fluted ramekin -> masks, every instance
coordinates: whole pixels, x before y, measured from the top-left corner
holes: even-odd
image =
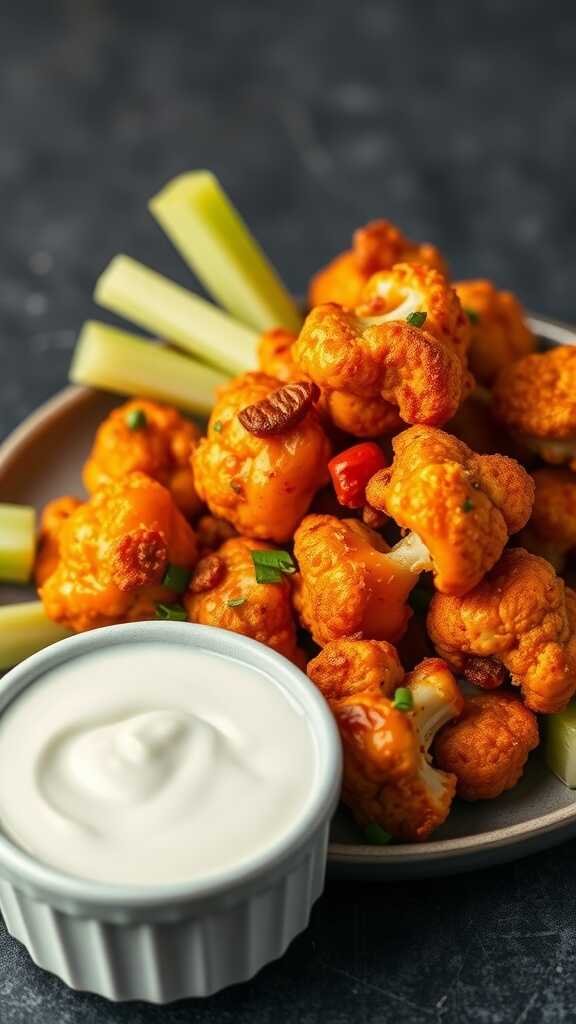
[[[285,659],[260,643],[227,631],[185,623],[147,622],[103,628],[66,639],[36,654],[8,673],[0,682],[0,715],[15,696],[56,666],[101,647],[152,640],[219,653],[267,673],[302,708],[308,719],[317,749],[318,770],[311,782],[311,793],[300,817],[282,838],[264,852],[205,880],[201,876],[186,883],[146,886],[113,885],[89,881],[52,868],[24,851],[0,833],[0,907],[10,933],[25,945],[36,964],[61,977],[71,988],[92,991],[112,1000],[145,1000],[159,1004],[186,997],[209,995],[229,985],[249,979],[266,963],[282,955],[294,937],[306,927],[312,905],[323,890],[329,825],[338,800],[341,778],[341,750],[337,732],[327,705],[304,674]]]

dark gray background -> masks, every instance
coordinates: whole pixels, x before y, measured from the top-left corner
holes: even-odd
[[[90,298],[93,281],[116,251],[125,251],[186,283],[187,273],[145,210],[146,198],[181,169],[206,166],[216,170],[293,289],[302,291],[311,272],[345,243],[354,226],[374,216],[389,216],[416,238],[429,238],[443,247],[457,276],[485,274],[516,290],[532,309],[574,320],[576,196],[574,174],[576,147],[576,13],[573,1],[540,3],[391,0],[193,3],[80,0],[58,3],[4,1],[0,9],[0,438],[40,401],[62,386],[79,325],[94,312]],[[431,1022],[446,1024],[535,1024],[576,1020],[576,846],[575,842],[512,866],[450,880],[388,885],[331,884],[314,913],[311,927],[282,960],[249,984],[206,1001],[161,1010],[143,1006],[114,1007],[95,997],[77,995],[36,969],[15,942],[0,934],[0,1024],[99,1022],[237,1024]]]

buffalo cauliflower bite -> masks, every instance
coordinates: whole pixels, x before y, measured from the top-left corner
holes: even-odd
[[[435,587],[444,593],[461,595],[472,589],[498,560],[510,535],[524,527],[532,508],[534,485],[528,473],[512,459],[499,455],[478,455],[456,438],[440,430],[420,425],[404,431],[393,440],[394,460],[392,466],[376,473],[367,486],[366,495],[371,506],[387,513],[401,527],[412,531],[393,548],[391,555],[416,572],[429,569],[433,570]]]
[[[535,712],[548,714],[562,711],[576,691],[576,596],[555,573],[553,567],[543,559],[518,548],[506,550],[498,563],[474,589],[462,597],[436,593],[431,603],[427,623],[429,635],[439,655],[471,681],[490,686],[500,684],[509,671],[512,684],[519,686],[526,705]]]
[[[36,584],[39,588],[56,568],[60,557],[59,551],[60,547],[59,542],[60,534],[64,524],[70,516],[82,503],[79,499],[71,496],[63,496],[48,503],[45,507],[42,514],[34,568],[34,576]]]
[[[405,677],[396,653],[389,644],[357,640],[339,640],[331,643],[308,665],[308,674],[324,695],[335,717],[341,736],[344,756],[343,799],[361,825],[376,823],[394,838],[409,841],[424,841],[448,816],[456,785],[456,776],[434,768],[428,752],[437,730],[461,711],[463,700],[453,675],[440,659],[427,659]],[[412,709],[399,710],[391,699],[396,687],[401,685],[411,692]]]
[[[436,737],[433,748],[434,759],[440,768],[455,775],[457,779],[457,795],[468,801],[496,798],[506,790],[514,787],[521,778],[529,753],[538,746],[539,738],[537,718],[516,695],[505,693],[483,693],[464,698],[464,707],[459,717],[443,727]]]
[[[239,533],[255,538],[284,542],[291,538],[294,530],[306,512],[315,493],[328,479],[327,463],[331,453],[329,443],[314,408],[310,409],[301,421],[285,432],[267,437],[256,436],[243,426],[238,415],[247,407],[266,399],[279,388],[278,380],[261,373],[250,373],[237,378],[221,393],[210,418],[207,437],[200,442],[193,455],[193,465],[198,492],[208,505],[213,515],[231,523]]]
[[[195,489],[190,460],[192,452],[200,436],[198,426],[182,417],[176,409],[144,399],[134,399],[113,410],[98,428],[92,450],[83,470],[83,481],[88,492],[92,493],[114,480],[121,480],[134,471],[145,473],[168,488],[178,506],[186,516],[191,517],[200,511],[201,504]]]
[[[446,273],[446,266],[436,246],[425,243],[421,244],[410,242],[397,227],[385,220],[375,220],[354,232],[352,249],[340,254],[314,276],[309,286],[309,303],[311,307],[332,301],[350,309],[358,303],[365,282],[376,272],[388,269],[398,262],[425,264]]]
[[[489,386],[502,368],[534,351],[537,341],[526,321],[523,308],[514,294],[508,291],[498,291],[489,280],[470,280],[456,283],[454,287],[464,311],[468,314],[471,326],[469,360],[471,370],[478,382]]]
[[[322,392],[323,408],[335,425],[346,432],[359,437],[373,437],[398,429],[402,422],[441,425],[454,415],[468,387],[468,375],[461,357],[455,346],[435,337],[423,328],[384,316],[365,316],[333,304],[317,306],[311,311],[293,348],[294,359],[301,373],[316,383]]]
[[[162,583],[169,565],[191,570],[197,558],[197,544],[195,534],[175,504],[168,490],[145,474],[133,473],[123,481],[116,481],[102,488],[70,514],[63,524],[58,537],[58,560],[53,572],[43,581],[39,592],[48,616],[77,632],[114,623],[155,618],[156,602],[170,603],[177,600],[177,593]]]
[[[297,647],[295,622],[291,595],[292,581],[285,575],[279,583],[257,583],[251,551],[271,550],[268,545],[241,537],[235,537],[225,542],[217,551],[207,555],[199,561],[184,600],[190,621],[218,627],[242,634],[264,643],[292,661],[301,662],[301,654]]]
[[[407,604],[408,596],[418,577],[388,557],[389,547],[381,536],[357,520],[336,518],[330,515],[309,515],[303,521],[294,536],[294,552],[300,571],[295,580],[295,604],[303,626],[311,632],[315,642],[321,646],[337,638],[353,636],[395,641],[401,637],[412,613]]]
[[[531,552],[547,559],[560,572],[563,568],[568,554],[576,549],[576,473],[560,468],[539,468],[532,473],[535,484],[535,499],[531,518],[519,538],[520,543]]]
[[[284,383],[298,378],[298,372],[292,357],[292,347],[296,339],[297,335],[284,328],[275,328],[264,333],[261,338],[258,352],[259,358],[259,369],[264,373]]]
[[[560,346],[542,353],[534,353],[513,363],[502,370],[497,379],[493,390],[494,412],[498,420],[521,442],[541,456],[545,461],[554,464],[568,463],[572,469],[576,469],[576,346]]]

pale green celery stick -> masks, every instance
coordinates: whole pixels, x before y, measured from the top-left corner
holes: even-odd
[[[68,630],[48,618],[40,601],[22,603],[0,606],[0,672],[10,668],[34,653],[70,635]]]
[[[24,583],[28,581],[31,574],[35,550],[35,511],[32,507],[13,504],[0,504],[0,580],[18,583]]]
[[[146,397],[172,404],[187,412],[200,416],[208,416],[214,404],[217,389],[226,383],[229,379],[224,373],[195,361],[156,343],[143,339],[112,326],[95,321],[88,321],[83,327],[77,343],[69,373],[72,382],[125,395]]]
[[[214,298],[233,315],[260,331],[282,326],[294,332],[299,332],[302,320],[296,305],[249,229],[213,174],[207,171],[196,171],[177,177],[150,201],[150,210],[187,263]]]
[[[257,368],[258,334],[205,300],[127,256],[119,255],[112,260],[97,282],[94,297],[99,304],[191,354],[234,375]]]
[[[545,733],[545,755],[548,766],[568,788],[576,789],[576,702],[572,702],[563,712],[547,716],[544,723]]]

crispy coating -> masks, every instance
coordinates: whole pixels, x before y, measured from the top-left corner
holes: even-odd
[[[191,569],[197,557],[197,544],[194,532],[176,506],[169,491],[156,481],[141,473],[133,473],[122,481],[116,481],[102,488],[70,515],[63,524],[58,537],[59,559],[54,571],[42,582],[40,594],[48,616],[77,632],[114,623],[155,618],[155,602],[173,602],[178,596],[161,584],[168,563]]]
[[[199,562],[189,590],[184,600],[190,621],[227,629],[260,641],[291,660],[300,663],[302,656],[297,647],[295,619],[293,614],[291,593],[292,587],[291,578],[284,576],[281,583],[267,584],[257,583],[251,554],[252,550],[271,550],[268,545],[242,537],[235,537],[225,542],[214,554],[206,557],[220,560],[221,570],[215,576],[213,584],[209,583],[195,594],[195,582],[201,576],[206,558]]]
[[[520,534],[519,541],[528,550],[545,558],[560,572],[563,568],[568,554],[576,548],[576,473],[560,468],[541,468],[534,471],[532,475],[535,483],[535,500],[531,518],[525,530]]]
[[[37,587],[40,587],[56,568],[60,557],[60,549],[59,540],[61,531],[64,524],[70,516],[83,502],[72,496],[63,496],[48,503],[43,510],[40,525],[40,531],[36,553],[34,569],[34,576]]]
[[[284,383],[298,378],[298,371],[292,357],[292,346],[298,336],[284,328],[275,328],[264,333],[261,338],[258,352],[259,358],[259,369],[264,373]]]
[[[576,470],[576,346],[560,346],[542,353],[534,353],[505,367],[498,376],[493,390],[494,410],[496,417],[509,430],[517,435],[546,461],[555,464],[567,463]]]
[[[420,538],[431,554],[437,589],[448,594],[463,594],[474,587],[499,558],[510,534],[518,531],[526,524],[532,507],[534,488],[533,481],[523,467],[508,457],[499,455],[477,455],[457,438],[440,430],[419,425],[402,432],[393,440],[394,460],[392,466],[377,473],[367,485],[367,499],[372,506],[386,512],[400,526],[411,530]]]
[[[83,481],[88,492],[92,493],[114,480],[123,480],[128,474],[136,471],[145,473],[168,488],[181,511],[190,518],[201,510],[201,503],[196,492],[190,459],[193,450],[199,439],[200,431],[196,425],[182,416],[176,409],[149,400],[136,398],[113,410],[98,428],[92,450],[83,470]],[[129,415],[138,411],[142,412],[147,420],[140,429],[130,429]]]
[[[539,738],[537,718],[515,695],[507,693],[483,693],[465,698],[463,711],[457,719],[445,725],[436,737],[433,748],[435,760],[439,767],[457,777],[457,795],[468,801],[496,798],[506,790],[513,788],[521,778],[529,753],[538,746]]]
[[[388,546],[381,536],[357,520],[336,518],[330,515],[309,515],[303,520],[294,537],[294,551],[300,570],[295,580],[295,603],[302,625],[311,632],[315,642],[321,646],[338,638],[356,636],[372,639],[395,641],[402,636],[411,613],[406,600],[418,577],[387,557]]]
[[[344,757],[343,800],[350,807],[360,824],[376,823],[398,840],[423,841],[447,818],[455,791],[456,777],[433,767],[427,751],[437,729],[461,711],[463,701],[456,682],[444,662],[437,659],[427,659],[405,678],[395,651],[389,644],[357,640],[337,640],[329,644],[308,666],[308,674],[329,702],[341,735]],[[391,697],[400,683],[408,688],[413,696],[413,710],[407,712],[395,709]]]
[[[469,361],[471,370],[479,383],[489,386],[503,367],[534,351],[537,341],[526,321],[522,305],[513,293],[496,289],[490,281],[481,279],[458,282],[454,286],[464,310],[472,314],[471,323]]]
[[[555,573],[553,567],[543,559],[520,548],[506,550],[498,563],[475,588],[463,597],[436,594],[431,602],[427,623],[429,635],[439,655],[460,672],[465,672],[467,659],[470,655],[495,658],[510,671],[512,683],[519,686],[526,705],[537,713],[556,713],[565,707],[576,690],[576,596]]]
[[[407,423],[443,424],[454,415],[468,387],[468,375],[459,353],[453,345],[436,338],[424,329],[413,326],[402,320],[381,321],[380,317],[362,317],[335,304],[324,304],[311,311],[293,348],[293,355],[300,371],[322,388],[324,407],[337,427],[357,437],[373,437],[397,429],[400,419]]]
[[[354,232],[352,248],[340,254],[312,278],[309,289],[309,303],[311,307],[328,302],[334,302],[351,309],[357,304],[366,281],[376,272],[388,269],[398,262],[419,263],[434,267],[446,275],[446,266],[438,249],[429,243],[411,243],[396,226],[385,220],[375,220]]]
[[[276,379],[260,373],[251,373],[237,378],[221,393],[210,418],[207,437],[201,441],[193,455],[193,465],[198,492],[208,505],[212,514],[229,522],[243,535],[280,542],[288,541],[308,508],[315,493],[328,479],[327,463],[331,453],[329,443],[315,410],[311,409],[300,423],[282,434],[262,439],[248,432],[239,421],[238,413],[246,407],[268,397],[279,385]]]

